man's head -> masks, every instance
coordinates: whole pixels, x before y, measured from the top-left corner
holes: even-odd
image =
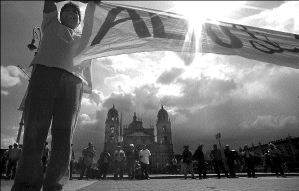
[[[184,148],[186,150],[190,149],[189,148],[189,145],[185,145]]]
[[[199,144],[198,149],[202,150],[202,149],[204,145],[203,144]]]
[[[61,8],[60,15],[60,20],[62,24],[72,29],[75,29],[80,24],[81,20],[81,15],[79,7],[75,4],[71,2],[68,3],[67,3]]]
[[[93,145],[92,142],[89,142],[88,145],[90,147],[94,146]]]
[[[15,147],[13,148],[18,148],[18,144],[16,143],[15,142],[13,146]]]

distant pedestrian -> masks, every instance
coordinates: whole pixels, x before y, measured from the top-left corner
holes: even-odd
[[[249,178],[253,177],[253,178],[257,177],[255,175],[255,158],[254,153],[249,150],[248,145],[246,145],[244,146],[244,150],[242,154],[242,155],[244,159],[246,167],[247,175]]]
[[[129,179],[135,179],[135,161],[138,160],[138,156],[137,158],[136,153],[137,153],[135,149],[134,144],[130,144],[128,149],[126,153],[127,164],[128,176]]]
[[[110,165],[111,157],[110,153],[108,152],[106,148],[105,147],[103,151],[100,155],[100,157],[97,162],[97,166],[99,171],[99,174],[98,179],[106,179],[106,176]]]
[[[49,151],[48,142],[45,142],[44,147],[42,153],[42,159],[41,157],[42,165],[42,170],[43,174],[45,174],[47,166],[49,155]]]
[[[189,149],[189,146],[187,145],[185,145],[184,148],[182,155],[182,170],[184,174],[184,178],[187,179],[187,175],[189,171],[190,172],[193,180],[194,179],[195,179],[194,175],[193,166],[192,157],[193,157],[192,153]]]
[[[172,174],[177,174],[178,170],[177,172],[177,167],[178,163],[176,158],[174,155],[171,161],[171,167],[172,171],[171,169]]]
[[[146,146],[145,143],[142,147],[142,148],[139,153],[140,164],[141,166],[142,175],[143,179],[150,179],[148,172],[149,164],[150,164],[149,161],[149,157],[151,156],[151,152],[150,151]]]
[[[269,146],[269,151],[270,159],[273,165],[273,169],[277,176],[280,174],[280,176],[285,177],[284,171],[283,169],[282,158],[282,154],[280,150],[272,143],[270,143]]]
[[[268,150],[264,153],[263,157],[263,161],[264,171],[266,174],[268,172],[268,168],[270,168],[271,173],[272,171],[272,167],[270,158],[270,154],[269,154]]]
[[[9,156],[13,147],[12,145],[9,145],[7,150],[4,152],[2,160],[3,166],[3,173],[5,173],[5,178],[9,179],[10,178],[9,174],[10,176],[10,172],[8,172],[8,166],[9,160]]]
[[[92,143],[90,142],[88,143],[88,147],[84,148],[82,152],[83,159],[81,171],[79,180],[80,178],[81,180],[86,172],[86,179],[89,179],[91,176],[91,169],[96,152],[94,147]]]
[[[213,149],[210,154],[210,157],[212,160],[215,172],[216,172],[217,176],[220,180],[221,176],[220,175],[220,170],[222,170],[227,178],[228,176],[226,169],[225,171],[224,165],[222,160],[221,151],[218,149],[216,144],[214,144],[213,147]]]
[[[197,149],[194,153],[193,155],[193,159],[197,161],[198,163],[198,169],[199,179],[205,178],[203,179],[207,178],[206,173],[206,164],[203,151],[202,148],[203,150],[203,146],[204,145],[200,144]]]
[[[73,148],[73,144],[71,144],[71,153],[70,168],[70,172],[69,179],[72,180],[73,178],[73,171],[75,159],[75,156]]]
[[[238,177],[236,175],[235,165],[235,162],[237,158],[237,154],[235,150],[231,150],[229,146],[230,145],[226,145],[224,151],[225,156],[227,165],[229,170],[230,178],[234,178]]]
[[[16,172],[17,164],[20,158],[21,154],[21,149],[18,148],[18,144],[16,143],[14,143],[13,147],[10,151],[8,157],[8,161],[7,174],[6,174],[8,179],[14,179]]]
[[[123,177],[125,161],[126,158],[124,150],[122,150],[120,145],[119,144],[116,148],[116,149],[113,156],[114,160],[114,166],[113,164],[114,172],[114,179],[118,179],[118,176],[121,180]]]

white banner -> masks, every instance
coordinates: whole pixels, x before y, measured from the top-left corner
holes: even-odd
[[[162,51],[189,52],[188,53],[196,52],[222,54],[225,55],[236,55],[250,59],[299,69],[299,35],[236,24],[220,22],[207,21],[201,25],[201,30],[193,29],[186,20],[175,14],[146,9],[135,8],[104,3],[100,3],[96,8],[95,13],[94,25],[89,43],[82,53],[75,58],[76,65],[85,60],[109,56],[139,52]]]

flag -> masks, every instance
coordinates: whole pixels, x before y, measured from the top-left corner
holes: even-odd
[[[173,51],[178,53],[189,62],[192,62],[192,57],[196,52],[207,53],[212,53],[226,55],[235,55],[250,59],[299,69],[299,35],[238,24],[208,20],[195,26],[191,25],[188,21],[178,14],[170,13],[149,9],[117,5],[110,3],[100,3],[96,7],[92,32],[89,42],[82,52],[75,58],[76,66],[85,60],[129,53],[159,51]],[[185,52],[189,57],[184,56]]]

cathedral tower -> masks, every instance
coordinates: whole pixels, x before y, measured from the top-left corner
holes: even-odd
[[[105,138],[104,147],[108,150],[106,151],[110,152],[114,151],[115,148],[118,143],[120,135],[120,122],[118,112],[115,108],[114,104],[113,106],[108,112],[107,117],[105,123]]]
[[[164,108],[162,104],[161,108],[158,113],[157,118],[156,129],[157,127],[157,140],[158,144],[172,144],[171,131],[171,123],[169,117],[168,119],[168,114],[166,110]]]

